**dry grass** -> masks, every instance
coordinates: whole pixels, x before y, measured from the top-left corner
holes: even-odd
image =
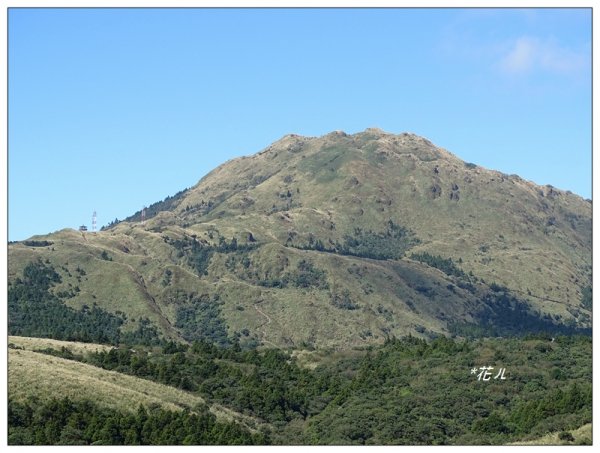
[[[49,348],[59,350],[63,347],[68,348],[73,354],[84,354],[92,352],[104,352],[114,348],[112,346],[89,343],[73,342],[44,338],[25,337],[15,336],[8,336],[8,344],[12,344],[20,348],[31,351]]]
[[[571,442],[567,442],[559,439],[559,432],[550,433],[540,438],[532,440],[514,443],[510,445],[533,446],[558,445],[576,445],[582,443],[586,445],[592,445],[592,423],[583,426],[575,430],[569,431],[575,440]]]
[[[68,397],[74,400],[85,398],[92,400],[100,405],[122,411],[135,412],[140,405],[148,406],[154,404],[168,410],[182,410],[186,408],[193,409],[196,405],[205,403],[204,399],[199,396],[168,386],[113,371],[106,370],[83,363],[52,356],[30,350],[49,347],[59,349],[64,346],[76,353],[88,352],[101,349],[111,349],[108,346],[61,341],[46,339],[10,336],[8,342],[25,349],[8,349],[8,384],[10,398],[19,401],[31,396],[43,399]],[[254,418],[244,415],[218,404],[213,404],[208,409],[221,420],[236,421],[254,432],[261,423]]]
[[[166,409],[173,410],[181,410],[186,407],[192,408],[196,405],[205,402],[202,398],[177,389],[142,379],[102,369],[86,364],[31,351],[9,349],[8,380],[10,397],[16,400],[21,400],[33,395],[43,399],[54,397],[68,397],[72,399],[88,398],[101,405],[123,411],[135,411],[140,404],[144,405],[157,404]]]

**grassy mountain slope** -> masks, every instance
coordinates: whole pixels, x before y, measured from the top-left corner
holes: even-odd
[[[463,333],[480,325],[479,334],[505,334],[512,320],[516,327],[531,325],[591,327],[591,306],[582,305],[583,292],[591,286],[591,203],[571,193],[465,163],[452,154],[413,134],[392,135],[373,128],[351,136],[338,131],[318,138],[287,135],[258,154],[229,161],[208,174],[196,185],[154,206],[143,225],[135,216],[96,234],[67,230],[9,245],[9,281],[14,281],[30,261],[47,260],[61,276],[61,282],[51,289],[72,308],[96,305],[110,312],[126,314],[125,329],[134,329],[140,318],[148,318],[165,337],[188,341],[205,337],[223,343],[236,336],[242,344],[287,347],[349,347],[383,340],[387,336]],[[453,265],[439,268],[444,259]]]
[[[204,401],[202,399],[179,390],[170,388],[111,371],[102,370],[92,366],[36,352],[24,350],[9,350],[9,392],[17,401],[33,393],[39,397],[62,395],[75,399],[85,395],[105,406],[121,410],[135,411],[140,404],[146,405],[157,404],[171,410],[189,408]]]
[[[507,175],[466,163],[422,138],[409,134],[393,135],[377,130],[368,130],[351,136],[335,133],[319,138],[288,136],[257,155],[228,162],[210,174],[187,192],[174,211],[182,225],[199,225],[202,232],[205,222],[227,219],[229,227],[223,234],[227,237],[242,232],[237,224],[251,224],[256,238],[264,235],[283,244],[291,234],[292,241],[302,242],[310,233],[325,240],[337,240],[357,227],[379,231],[389,219],[414,231],[422,242],[417,249],[462,260],[464,269],[484,278],[544,298],[549,309],[553,298],[566,305],[577,305],[581,294],[577,288],[589,280],[589,249],[591,242],[591,204],[573,194],[547,186],[541,187],[513,175]],[[212,203],[211,209],[202,209],[203,203]]]
[[[50,355],[37,351],[49,349],[59,350],[67,349],[74,354],[84,354],[95,351],[104,351],[111,347],[92,344],[13,336],[9,336],[9,344],[14,345],[9,349],[8,360],[8,381],[10,398],[16,401],[22,401],[32,397],[42,401],[51,399],[68,397],[73,400],[90,399],[100,406],[124,412],[136,412],[139,406],[158,406],[166,410],[194,410],[195,406],[207,404],[205,400],[196,394],[158,383],[114,371],[106,370],[87,364]],[[254,418],[240,414],[219,404],[210,404],[209,409],[219,420],[234,421],[252,430],[259,425]]]

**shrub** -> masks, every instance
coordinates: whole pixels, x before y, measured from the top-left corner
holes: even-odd
[[[560,440],[568,442],[572,442],[575,440],[573,436],[570,432],[566,431],[561,431],[558,436]]]

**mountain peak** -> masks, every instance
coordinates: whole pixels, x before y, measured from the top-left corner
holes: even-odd
[[[345,137],[349,135],[345,132],[341,130],[335,130],[325,135],[328,137],[332,137],[330,136],[337,137],[335,136],[341,137]]]
[[[390,134],[386,132],[380,128],[376,127],[370,127],[364,130],[366,131],[362,132],[365,133],[377,135],[388,135]]]
[[[11,275],[16,276],[28,260],[42,256],[64,267],[63,256],[89,274],[89,281],[62,273],[66,283],[83,289],[71,299],[82,306],[102,301],[109,308],[127,299],[137,317],[149,305],[151,318],[167,335],[192,340],[197,333],[195,323],[205,306],[196,301],[219,301],[223,303],[222,317],[230,332],[250,332],[242,341],[284,346],[304,344],[340,346],[382,341],[386,335],[445,334],[487,324],[492,314],[499,323],[511,318],[510,326],[545,323],[589,326],[590,308],[581,302],[584,290],[591,286],[591,205],[579,197],[469,164],[415,133],[392,134],[375,127],[351,135],[339,130],[315,138],[289,133],[254,156],[229,160],[205,176],[195,186],[148,207],[142,224],[140,214],[95,235],[80,233],[50,235],[10,247],[11,259]],[[523,301],[509,307],[497,289],[505,288]],[[106,286],[119,276],[120,285]]]
[[[362,131],[353,134],[349,134],[342,130],[334,130],[323,135],[319,136],[307,136],[294,133],[289,133],[284,135],[269,146],[266,150],[272,149],[279,145],[287,145],[291,143],[305,142],[311,140],[346,138],[362,139],[364,141],[375,141],[383,139],[393,140],[397,143],[410,141],[425,144],[431,147],[436,147],[428,139],[412,132],[403,132],[399,134],[391,133],[377,127],[369,127]]]

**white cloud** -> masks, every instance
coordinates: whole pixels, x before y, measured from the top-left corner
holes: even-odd
[[[535,63],[537,42],[530,38],[524,37],[518,39],[514,44],[508,54],[501,60],[500,65],[503,70],[509,73],[520,73],[529,72]]]
[[[525,74],[536,71],[540,71],[564,74],[571,74],[579,72],[587,66],[590,56],[582,51],[578,51],[558,45],[555,41],[524,36],[520,37],[510,44],[508,51],[505,51],[499,62],[499,66],[501,70],[507,73],[516,75]]]

